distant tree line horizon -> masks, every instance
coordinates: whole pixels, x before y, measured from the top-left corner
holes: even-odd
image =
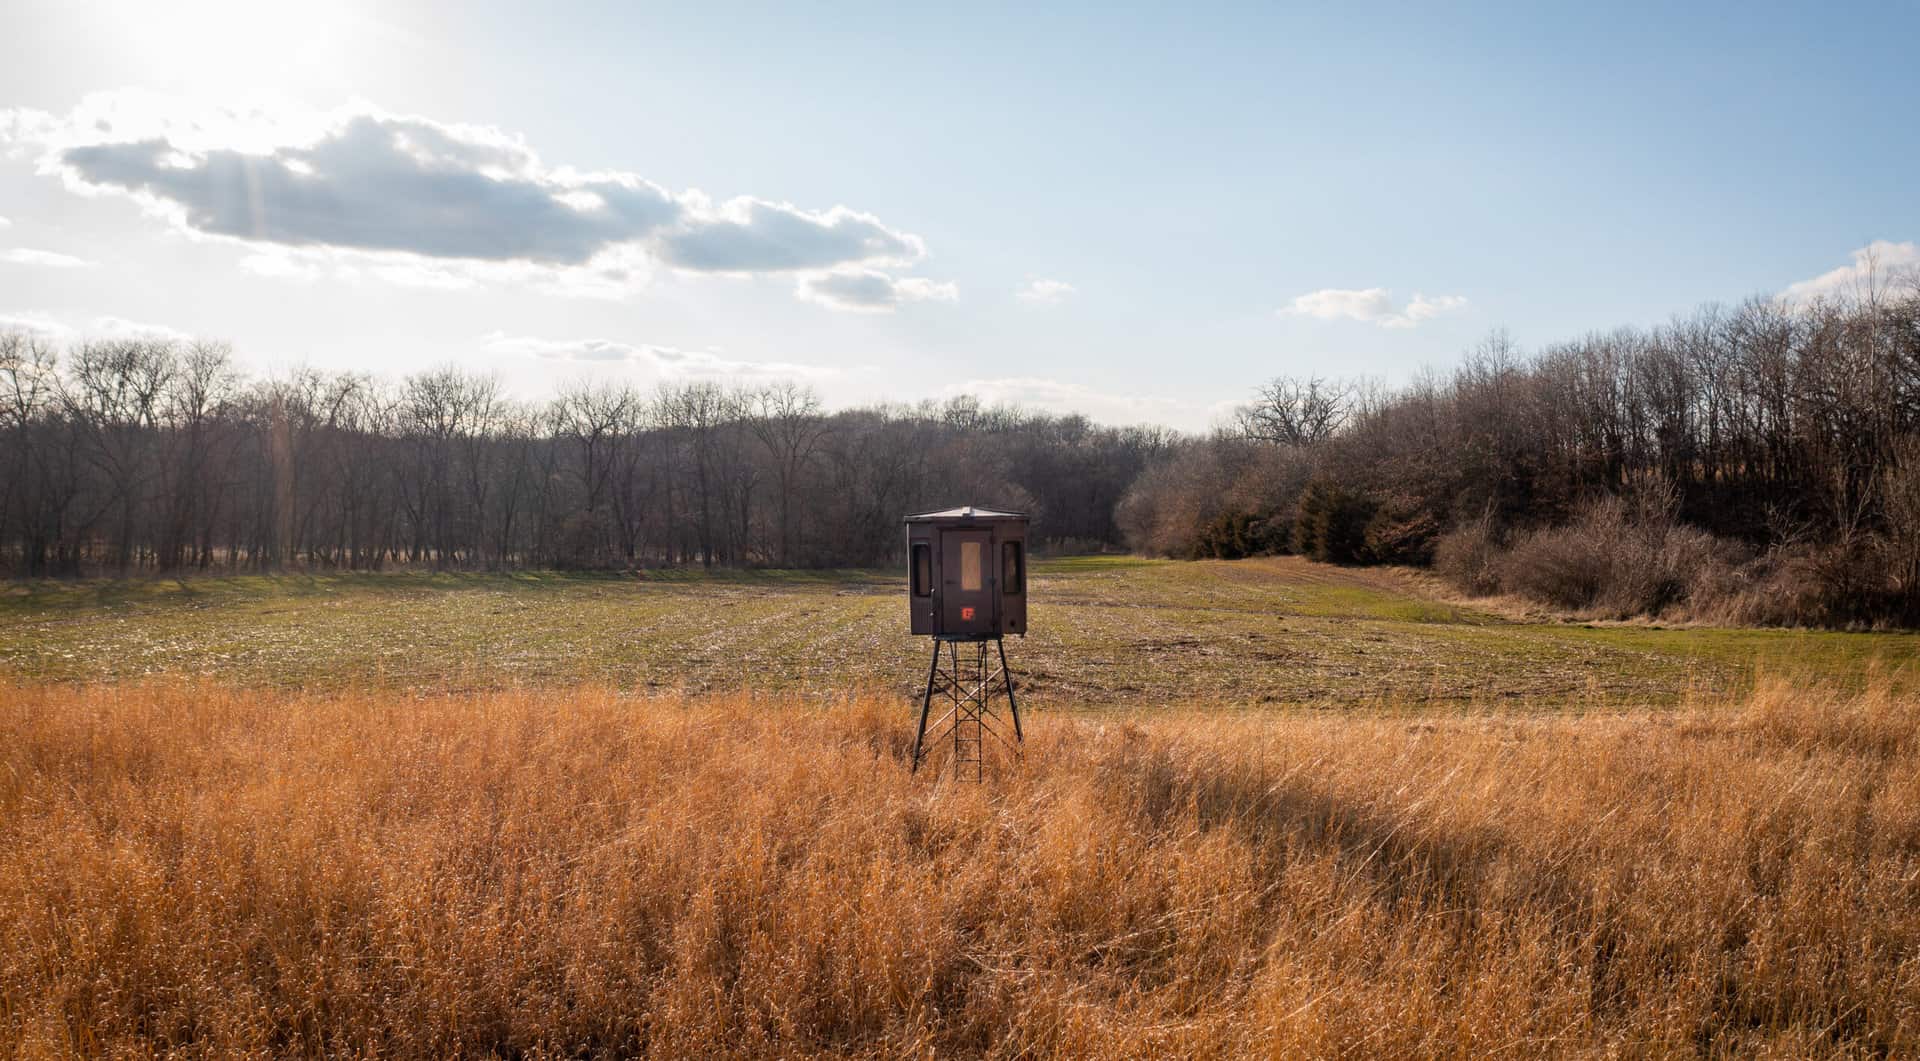
[[[1748,551],[1826,548],[1886,574],[1873,617],[1896,613],[1920,591],[1920,560],[1904,492],[1920,483],[1920,288],[1909,283],[1806,304],[1767,298],[1701,310],[1658,327],[1589,335],[1526,355],[1496,332],[1447,373],[1429,371],[1401,387],[1312,376],[1274,379],[1225,426],[1200,436],[1157,427],[1119,427],[971,399],[827,410],[813,391],[790,381],[751,386],[679,381],[650,389],[579,380],[542,403],[510,400],[494,378],[446,366],[396,381],[306,369],[278,379],[244,379],[225,343],[134,337],[82,340],[65,350],[28,332],[0,335],[0,568],[18,577],[283,569],[620,569],[663,565],[865,567],[898,562],[904,513],[966,502],[1030,510],[1039,547],[1220,558],[1292,551],[1335,562],[1428,564],[1449,558],[1448,536],[1471,527],[1492,555],[1541,529],[1580,522],[1604,498],[1631,498],[1648,523],[1691,527]]]
[[[446,366],[391,382],[366,374],[300,369],[281,379],[247,380],[237,370],[228,344],[137,336],[82,340],[63,351],[40,335],[0,332],[0,571],[24,577],[312,569],[617,569],[696,564],[706,566],[872,567],[898,558],[908,512],[960,504],[995,504],[1044,514],[1044,545],[1071,550],[1122,548],[1113,513],[1127,488],[1177,437],[1166,428],[1097,426],[1084,417],[985,406],[976,398],[827,411],[814,391],[787,380],[752,387],[699,381],[665,383],[649,391],[621,382],[575,380],[541,403],[510,400],[494,377]]]

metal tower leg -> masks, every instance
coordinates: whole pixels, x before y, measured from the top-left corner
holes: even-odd
[[[995,642],[999,653],[1001,671],[1005,685],[1016,741],[1023,744],[1024,740],[1011,671],[1007,663],[1003,638],[996,638]]]
[[[935,638],[932,662],[929,673],[913,751],[911,772],[916,773],[922,759],[922,748],[927,728],[931,702],[938,673],[942,642]]]

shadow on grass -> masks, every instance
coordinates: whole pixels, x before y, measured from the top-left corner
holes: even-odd
[[[1755,929],[1773,915],[1763,909],[1731,911],[1710,939],[1690,938],[1684,910],[1666,925],[1624,915],[1616,904],[1635,901],[1632,893],[1596,887],[1577,844],[1550,862],[1517,843],[1507,829],[1488,825],[1448,826],[1421,819],[1418,805],[1398,808],[1356,802],[1295,773],[1277,778],[1248,771],[1201,771],[1175,749],[1134,740],[1099,764],[1100,774],[1146,829],[1159,833],[1239,829],[1265,854],[1265,873],[1276,876],[1280,867],[1332,854],[1344,891],[1355,887],[1398,919],[1441,925],[1464,949],[1493,925],[1521,915],[1544,915],[1550,939],[1584,974],[1589,1012],[1602,1026],[1630,1024],[1697,970],[1699,951],[1710,951],[1719,976],[1694,1032],[1694,1043],[1704,1054],[1717,1054],[1747,1030],[1776,1023],[1765,985],[1749,985],[1743,955]],[[1794,1015],[1826,1030],[1827,1042],[1886,1057],[1898,1047],[1842,994],[1803,1000],[1812,1010]],[[1785,887],[1784,871],[1762,889],[1775,893]],[[1333,902],[1351,904],[1355,897],[1335,894]],[[1269,894],[1260,900],[1266,908],[1279,901]]]

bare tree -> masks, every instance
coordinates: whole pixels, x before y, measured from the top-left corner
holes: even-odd
[[[794,554],[794,504],[801,478],[828,428],[817,396],[809,389],[786,380],[760,389],[747,396],[745,407],[747,425],[766,450],[774,475],[777,512],[776,561],[780,566],[791,566]]]
[[[136,338],[82,342],[75,354],[69,386],[63,389],[67,411],[86,439],[85,456],[103,476],[109,488],[100,511],[113,510],[117,515],[114,534],[114,567],[122,576],[131,569],[139,542],[137,520],[144,505],[154,451],[152,443],[165,392],[177,368],[177,356],[172,343],[162,340]]]
[[[1239,432],[1247,438],[1276,445],[1311,446],[1331,439],[1347,421],[1349,406],[1355,392],[1352,384],[1330,381],[1315,376],[1306,378],[1278,377],[1262,386],[1255,401],[1236,410],[1235,421]]]
[[[231,348],[225,343],[195,341],[188,344],[165,397],[163,451],[158,470],[161,487],[159,502],[163,510],[157,541],[159,570],[168,570],[188,566],[206,567],[211,561],[211,541],[220,498],[216,464],[223,439],[221,429],[237,390],[238,378],[231,365]]]
[[[18,537],[23,558],[21,569],[28,575],[70,573],[78,567],[78,544],[68,538],[73,508],[82,490],[75,432],[64,412],[57,353],[43,338],[20,332],[0,333],[0,433],[7,441],[0,455],[0,533]]]
[[[641,402],[627,387],[581,381],[563,389],[553,406],[554,431],[569,442],[577,459],[575,470],[582,499],[579,517],[566,536],[571,554],[586,564],[604,563],[614,555],[610,523],[611,487],[620,445],[631,435]]]

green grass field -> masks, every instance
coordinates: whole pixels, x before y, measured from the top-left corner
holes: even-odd
[[[332,687],[372,682],[425,690],[605,682],[622,688],[828,692],[853,687],[913,690],[922,678],[928,644],[907,634],[900,576],[877,572],[662,572],[645,576],[384,574],[16,584],[0,591],[0,671],[25,681],[123,679],[173,672],[257,685]],[[1051,708],[1201,703],[1225,706],[1462,703],[1571,706],[1673,703],[1692,692],[1739,690],[1758,672],[1800,676],[1846,686],[1877,669],[1912,687],[1920,636],[1528,623],[1433,599],[1411,578],[1389,571],[1340,569],[1284,558],[1228,562],[1172,562],[1098,556],[1036,564],[1030,636],[1007,647],[1031,704]]]

